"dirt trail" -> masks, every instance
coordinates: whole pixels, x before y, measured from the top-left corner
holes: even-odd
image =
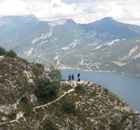
[[[67,92],[66,92],[55,100],[46,104],[45,104],[38,106],[34,107],[33,110],[38,109],[36,108],[44,107],[53,103],[57,101],[58,101],[68,93],[72,92],[73,91],[75,90],[73,89],[71,89]]]
[[[82,84],[84,82],[82,81],[78,82],[76,82],[74,83],[74,87],[73,88],[66,92],[64,92],[64,94],[59,97],[55,100],[46,104],[34,107],[33,109],[35,112],[35,108],[36,109],[47,106],[57,101],[58,101],[67,94],[74,91],[75,89],[76,83],[78,83]],[[17,118],[13,120],[1,123],[0,124],[1,125],[8,123],[11,123],[16,122],[20,123],[18,120],[18,119],[23,118],[24,118],[23,114],[24,116],[24,112],[20,111],[17,113]],[[72,81],[71,83],[71,87],[73,85]],[[66,80],[66,82],[67,82],[67,81]]]

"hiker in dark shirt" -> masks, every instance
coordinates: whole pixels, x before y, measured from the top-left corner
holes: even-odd
[[[69,81],[71,81],[71,74],[69,74],[68,79],[69,77]]]
[[[17,119],[16,118],[17,111],[15,110],[14,109],[13,114],[14,115],[13,119]]]
[[[78,82],[80,82],[80,73],[78,73],[77,77],[78,75]]]
[[[74,82],[74,74],[72,74],[72,79]]]

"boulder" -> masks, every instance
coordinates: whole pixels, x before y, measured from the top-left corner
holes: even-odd
[[[4,105],[0,106],[0,112],[1,112],[8,115],[9,114],[11,114],[13,110],[13,105],[9,104],[10,105]]]

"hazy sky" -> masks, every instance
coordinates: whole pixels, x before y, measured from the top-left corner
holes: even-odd
[[[115,20],[126,23],[138,25],[140,26],[140,0],[0,0],[0,17],[8,15],[26,15],[33,14],[39,19],[43,21],[52,21],[60,19],[72,19],[77,23],[90,23],[101,19],[105,17],[111,17]]]

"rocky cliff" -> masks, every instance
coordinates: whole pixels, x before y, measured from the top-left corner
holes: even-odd
[[[37,130],[41,129],[46,130],[58,130],[56,129],[65,130],[135,130],[140,130],[140,115],[127,103],[122,99],[105,88],[98,83],[95,83],[87,81],[75,82],[74,85],[70,82],[66,81],[60,81],[58,86],[58,81],[50,81],[48,74],[44,72],[44,67],[40,64],[33,64],[26,61],[26,60],[16,56],[15,57],[5,56],[0,56],[0,130]],[[17,115],[16,119],[13,119],[13,113],[14,108],[17,110]],[[57,96],[54,96],[56,93],[52,88],[58,89],[58,93]],[[51,98],[52,94],[53,98],[49,99],[49,94]],[[40,81],[37,81],[39,77]],[[44,96],[42,99],[42,94]]]

